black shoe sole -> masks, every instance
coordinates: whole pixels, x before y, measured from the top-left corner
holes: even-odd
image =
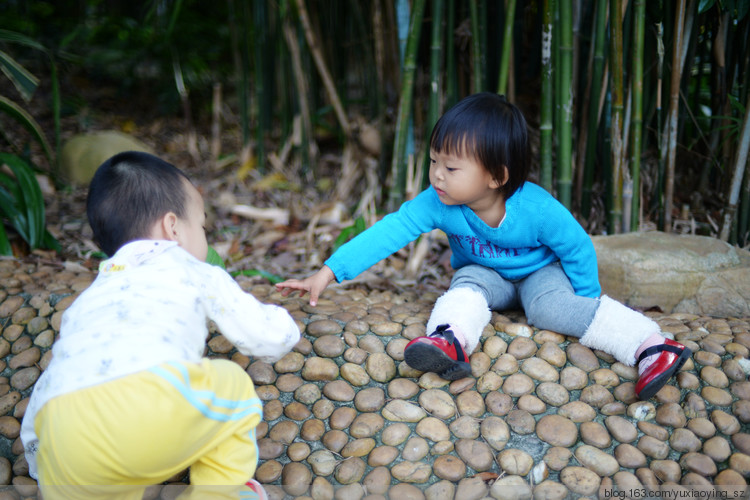
[[[638,399],[643,400],[649,399],[659,391],[674,374],[678,372],[690,356],[691,356],[692,352],[689,348],[685,347],[676,361],[671,368],[662,373],[653,380],[637,395]]]
[[[407,365],[417,370],[424,372],[432,372],[437,374],[447,380],[457,380],[471,375],[471,368],[469,362],[460,362],[452,359],[439,348],[433,345],[424,343],[415,343],[406,350],[404,354],[404,359]]]

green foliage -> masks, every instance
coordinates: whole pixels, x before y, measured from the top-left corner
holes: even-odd
[[[52,149],[41,127],[33,117],[22,107],[8,97],[0,95],[0,112],[11,118],[29,132],[40,145],[50,164],[54,163]],[[39,80],[9,54],[5,51],[0,50],[0,69],[11,81],[24,100],[28,103],[39,86]],[[46,52],[43,46],[32,39],[21,34],[6,30],[0,28],[0,42],[24,45],[39,50]],[[6,135],[0,122],[0,133]]]
[[[284,281],[284,278],[269,272],[261,270],[255,269],[248,270],[237,271],[230,273],[233,277],[240,276],[258,276],[262,277],[267,280],[272,284],[276,284]]]
[[[361,216],[355,220],[354,224],[343,229],[339,235],[334,242],[332,250],[334,252],[341,246],[352,238],[363,232],[366,228],[366,224],[364,218]]]
[[[30,166],[20,157],[7,153],[0,153],[0,163],[8,166],[13,175],[9,175],[4,172],[0,172],[0,216],[4,220],[0,228],[0,254],[7,255],[12,255],[12,250],[6,232],[2,226],[9,225],[21,236],[31,249],[42,248],[48,248],[60,250],[58,242],[46,229],[44,200],[38,183]]]
[[[209,246],[206,261],[209,264],[217,266],[223,269],[226,269],[225,263],[213,247]]]
[[[330,107],[332,93],[317,70],[318,55],[326,66],[347,115],[378,125],[383,145],[378,175],[383,186],[376,203],[395,208],[403,199],[408,152],[423,159],[436,111],[475,91],[507,87],[508,100],[520,105],[531,126],[542,129],[541,161],[534,159],[534,177],[562,200],[571,187],[571,208],[591,231],[605,230],[602,207],[610,211],[615,203],[612,169],[619,175],[618,162],[611,161],[613,109],[620,113],[611,96],[635,94],[627,85],[642,86],[640,129],[617,137],[630,149],[618,155],[644,159],[641,187],[634,171],[627,173],[636,183],[632,212],[642,219],[663,220],[671,203],[675,175],[665,176],[665,162],[644,161],[678,157],[679,203],[687,201],[691,188],[702,193],[726,184],[724,166],[730,163],[742,109],[750,86],[745,55],[749,49],[750,3],[746,0],[701,0],[690,2],[683,29],[676,30],[676,2],[645,2],[645,28],[637,36],[643,45],[639,76],[635,71],[634,2],[622,2],[622,49],[608,56],[607,0],[588,0],[579,4],[575,44],[565,41],[566,52],[574,45],[573,75],[564,74],[561,58],[542,67],[542,53],[559,53],[563,19],[542,21],[543,2],[464,0],[332,2],[328,0],[200,2],[196,0],[148,0],[144,2],[85,0],[74,2],[8,0],[0,3],[0,16],[7,31],[0,31],[0,67],[22,97],[32,95],[43,65],[8,47],[20,47],[49,56],[53,78],[56,70],[54,59],[75,62],[62,68],[84,76],[90,87],[117,91],[137,105],[161,114],[205,113],[195,121],[205,126],[214,84],[221,82],[223,133],[239,133],[242,144],[254,156],[246,165],[264,166],[263,152],[286,143],[292,149],[285,164],[296,165],[302,178],[310,167],[308,141],[328,153],[334,141],[348,140]],[[44,144],[43,132],[24,109],[3,93],[0,97],[0,118],[10,117],[31,132],[34,141]],[[681,88],[671,87],[674,43],[683,45]],[[604,68],[621,70],[625,87],[614,90]],[[572,115],[564,128],[546,111],[556,108]],[[680,123],[667,125],[668,110],[674,101]],[[309,32],[317,34],[319,54],[304,43]],[[357,223],[340,234],[337,246],[358,232]],[[554,90],[552,78],[575,83],[573,88]],[[316,123],[293,132],[296,116]],[[310,27],[300,22],[300,4],[310,13]],[[420,30],[431,28],[432,43],[420,39]],[[400,66],[397,32],[406,55]],[[624,116],[635,116],[634,105],[627,104]],[[674,130],[676,140],[668,143],[667,127]],[[543,111],[539,125],[536,117],[541,97]],[[506,26],[508,36],[490,27]],[[675,34],[692,34],[680,43]],[[553,163],[553,144],[561,147]],[[91,103],[93,112],[103,111],[97,103]],[[406,11],[413,10],[411,25]]]

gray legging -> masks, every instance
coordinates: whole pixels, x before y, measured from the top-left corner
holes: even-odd
[[[478,265],[468,265],[457,270],[452,279],[450,288],[468,287],[483,294],[487,300],[490,309],[498,311],[522,307],[530,324],[538,328],[551,330],[562,334],[581,338],[590,325],[599,306],[599,300],[592,298],[575,295],[573,288],[560,263],[556,262],[546,266],[519,280],[511,281],[504,279],[494,270]]]

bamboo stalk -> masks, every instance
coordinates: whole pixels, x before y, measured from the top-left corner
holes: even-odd
[[[719,12],[717,16],[718,26],[715,30],[716,34],[711,45],[711,50],[714,61],[712,67],[713,79],[711,87],[712,99],[712,116],[721,116],[725,114],[727,98],[726,71],[726,60],[725,53],[727,41],[729,20],[728,14],[723,14]],[[718,123],[712,127],[710,139],[710,146],[707,159],[704,165],[700,182],[700,191],[706,193],[709,189],[709,178],[713,166],[721,167],[721,163],[718,157],[718,149],[720,145],[721,133],[724,123]]]
[[[554,0],[544,0],[543,5],[541,71],[542,84],[540,118],[540,186],[552,193],[552,175],[553,169],[552,160],[553,138],[553,118],[554,114],[553,103],[553,86],[552,45],[554,13]]]
[[[200,155],[197,143],[197,134],[192,117],[191,104],[189,97],[189,92],[184,80],[181,66],[178,54],[173,50],[173,75],[175,80],[175,84],[182,103],[185,123],[187,150],[194,162],[199,163],[200,159]]]
[[[591,104],[589,97],[590,97],[593,83],[591,77],[593,69],[594,50],[594,46],[596,27],[596,2],[593,6],[594,11],[591,26],[593,34],[591,37],[591,43],[587,55],[586,69],[585,74],[590,76],[585,81],[585,87],[582,95],[587,97],[580,100],[580,121],[578,126],[579,130],[577,138],[574,172],[573,201],[578,203],[578,209],[581,210],[581,201],[584,169],[585,165],[585,153],[588,138],[586,132],[588,128],[589,112]],[[576,36],[580,37],[580,33]]]
[[[444,4],[444,0],[432,0],[432,26],[430,52],[430,86],[428,116],[426,127],[428,138],[431,133],[433,127],[439,118],[441,112],[440,108],[441,86],[441,75],[440,71],[441,67],[442,45],[443,36],[442,19]]]
[[[560,103],[560,109],[562,114],[560,122],[561,127],[558,136],[558,156],[557,160],[558,174],[558,189],[557,198],[564,206],[570,209],[571,205],[571,183],[572,160],[571,156],[572,142],[573,110],[572,67],[573,45],[572,10],[571,0],[560,0],[559,4],[560,22],[560,65],[559,69],[560,75],[559,81],[560,85],[557,97]]]
[[[515,73],[516,75],[515,64],[515,56],[514,51],[515,50],[511,49],[508,64],[508,69],[507,88],[505,94],[509,102],[516,102],[516,80]]]
[[[624,100],[623,93],[622,42],[622,7],[621,0],[610,0],[610,64],[611,86],[611,99],[612,103],[610,136],[611,142],[611,192],[612,198],[609,211],[608,226],[611,233],[616,234],[622,232],[623,174],[623,157],[622,136]]]
[[[385,107],[384,91],[385,87],[385,37],[383,25],[383,16],[381,0],[375,0],[373,3],[373,48],[376,73],[378,81],[378,116],[382,113]]]
[[[634,231],[638,230],[640,221],[640,200],[641,196],[640,183],[640,170],[642,146],[643,80],[643,58],[645,34],[645,0],[635,0],[634,5],[635,24],[634,29],[634,48],[632,58],[633,62],[632,69],[632,130],[631,153],[631,173],[633,188],[633,200],[631,210],[631,222],[629,230]]]
[[[488,17],[487,0],[478,0],[479,26],[479,31],[480,63],[482,69],[481,90],[489,90],[487,66],[487,55],[488,51],[487,38],[487,29]]]
[[[671,77],[669,119],[668,123],[669,137],[665,184],[664,230],[669,233],[672,229],[672,209],[674,194],[674,179],[676,159],[676,151],[678,116],[679,98],[681,71],[680,65],[681,57],[682,39],[684,28],[685,8],[685,0],[677,0],[677,9],[675,19],[675,25],[673,37],[673,55],[672,60],[673,64]]]
[[[59,174],[59,169],[61,149],[61,99],[57,64],[53,55],[48,53],[50,64],[50,75],[52,95],[52,104],[55,150],[55,157],[52,163],[53,178],[57,179]]]
[[[402,81],[395,135],[395,144],[391,167],[392,183],[389,195],[389,201],[393,208],[397,207],[404,201],[406,182],[406,172],[405,157],[407,141],[407,134],[413,101],[414,80],[415,76],[417,51],[426,0],[415,0],[412,13],[408,40],[407,40],[402,77]]]
[[[510,64],[512,51],[513,31],[513,26],[515,18],[516,0],[507,0],[506,3],[505,16],[506,14],[503,36],[503,42],[498,81],[497,94],[506,94],[508,87],[508,77],[510,70]]]
[[[443,0],[432,0],[432,27],[430,51],[430,86],[428,116],[425,128],[425,139],[424,144],[425,154],[424,169],[422,177],[422,187],[426,187],[429,182],[429,139],[433,128],[441,113],[440,105],[441,89],[441,83],[440,74],[443,39],[442,16],[444,8],[444,4]]]
[[[291,56],[292,66],[301,122],[302,140],[303,154],[305,163],[311,165],[313,160],[317,155],[317,148],[313,131],[310,107],[308,97],[309,93],[306,76],[302,65],[301,56],[295,30],[287,18],[283,23],[283,31],[285,40]]]
[[[266,45],[266,29],[268,22],[265,0],[254,0],[253,8],[252,38],[255,68],[254,89],[256,110],[256,125],[255,129],[257,162],[259,172],[263,173],[265,169],[265,134],[268,127],[266,121],[266,114],[263,109],[265,104],[271,100],[267,94],[268,90],[265,84],[266,78],[264,66]]]
[[[236,81],[239,103],[239,113],[241,128],[241,138],[243,149],[249,143],[250,131],[249,100],[248,90],[249,86],[249,64],[247,60],[247,30],[242,30],[243,36],[241,37],[239,33],[238,25],[243,26],[247,25],[244,6],[239,6],[239,12],[237,12],[234,0],[228,0],[229,8],[229,25],[232,42],[232,51],[236,75]]]
[[[739,245],[747,246],[750,242],[750,170],[745,169],[744,184],[741,194],[740,204],[739,208],[738,233],[737,241]]]
[[[662,145],[661,137],[663,133],[662,104],[663,70],[663,63],[665,54],[665,50],[663,42],[663,27],[662,23],[657,23],[656,27],[657,33],[657,74],[656,97],[656,106],[657,132],[658,160],[657,173],[653,196],[654,204],[658,210],[658,227],[662,229],[664,228],[663,192],[666,157],[666,153],[665,149]]]
[[[471,23],[471,28],[472,36],[471,40],[472,44],[472,56],[474,77],[473,86],[473,92],[481,92],[483,89],[482,59],[480,27],[478,0],[469,0]]]
[[[210,153],[215,168],[217,164],[218,159],[221,154],[221,111],[223,99],[222,98],[222,84],[219,82],[215,82],[213,86],[212,111],[211,140]]]
[[[689,50],[690,40],[692,29],[694,22],[694,13],[697,8],[697,0],[690,0],[690,4],[686,5],[685,17],[683,21],[683,25],[682,40],[680,45],[679,60],[679,70],[681,76],[684,71],[684,67]],[[669,132],[666,129],[661,139],[663,148],[668,148]]]
[[[589,108],[588,113],[588,125],[585,151],[581,205],[581,213],[583,217],[588,218],[591,210],[591,196],[595,170],[594,168],[598,138],[599,118],[601,106],[600,98],[606,88],[606,80],[602,82],[606,60],[605,50],[608,9],[608,0],[597,0],[595,23],[593,66],[590,86],[591,91],[587,100]]]
[[[728,240],[733,221],[737,208],[741,185],[743,176],[745,172],[748,158],[748,151],[750,148],[750,101],[745,106],[745,113],[741,135],[736,153],[732,178],[728,194],[728,201],[724,211],[723,219],[719,237],[723,242]]]
[[[340,126],[347,138],[351,136],[352,131],[350,123],[345,112],[334,83],[325,61],[317,38],[312,28],[304,0],[296,0],[297,10],[302,27],[315,64],[324,86],[330,102],[333,108]]]
[[[455,0],[448,0],[447,8],[446,27],[447,34],[446,67],[446,86],[445,95],[446,101],[445,103],[446,107],[450,107],[458,101],[457,84],[456,59],[455,54],[454,32],[455,24]]]

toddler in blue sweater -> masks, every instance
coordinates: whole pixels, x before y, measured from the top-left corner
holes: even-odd
[[[638,365],[639,377],[635,391],[640,400],[652,397],[692,354],[685,346],[663,336],[657,323],[601,293],[595,250],[588,234],[562,204],[540,187],[526,180],[529,172],[527,125],[522,113],[500,95],[488,93],[471,94],[446,112],[435,125],[430,140],[430,187],[336,251],[318,272],[303,280],[290,279],[277,285],[285,296],[294,291],[309,292],[312,305],[330,282],[351,279],[428,231],[439,228],[447,234],[452,252],[451,263],[455,271],[449,290],[437,300],[426,327],[427,335],[408,342],[404,354],[406,363],[417,370],[434,372],[447,380],[456,380],[471,374],[468,356],[478,345],[483,329],[491,320],[491,311],[522,307],[531,325],[579,338],[583,345],[609,353],[626,366]]]

